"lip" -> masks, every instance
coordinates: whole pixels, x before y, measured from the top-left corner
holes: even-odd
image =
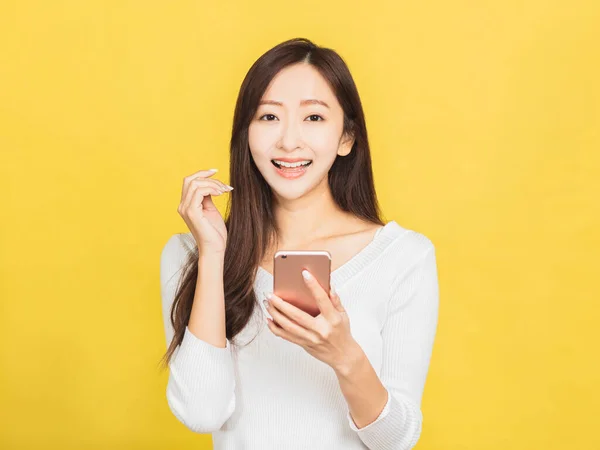
[[[312,161],[311,159],[307,158],[272,158],[272,160],[276,160],[291,163],[303,161]]]
[[[271,164],[278,175],[284,178],[289,179],[295,179],[303,176],[312,165],[312,163],[309,165],[304,167],[300,167],[293,169],[284,170],[280,169],[273,164]],[[288,160],[282,160],[287,161]],[[302,161],[304,160],[299,160]]]

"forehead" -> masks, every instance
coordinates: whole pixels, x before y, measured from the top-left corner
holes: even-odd
[[[273,79],[264,94],[262,100],[270,100],[281,101],[288,106],[298,106],[303,99],[316,99],[326,101],[329,105],[338,104],[334,94],[325,78],[310,64],[300,63],[282,69]]]

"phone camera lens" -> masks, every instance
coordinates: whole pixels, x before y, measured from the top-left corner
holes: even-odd
[[[287,258],[287,255],[282,255],[283,260],[284,259]]]

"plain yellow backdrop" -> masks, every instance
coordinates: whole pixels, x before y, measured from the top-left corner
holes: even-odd
[[[598,449],[599,373],[598,289],[600,136],[600,3],[594,0],[371,2],[324,1],[282,2],[6,0],[0,4],[0,299],[0,448],[5,449],[210,449],[211,436],[191,433],[169,411],[165,397],[167,374],[155,368],[166,347],[160,310],[159,255],[171,234],[188,231],[177,210],[183,177],[203,168],[219,167],[218,177],[228,183],[228,147],[234,104],[241,81],[252,63],[266,50],[289,37],[306,37],[341,52],[353,73],[364,104],[371,143],[376,187],[386,218],[431,237],[437,249],[441,292],[439,327],[423,401],[424,425],[419,450]],[[224,214],[224,197],[215,201]]]

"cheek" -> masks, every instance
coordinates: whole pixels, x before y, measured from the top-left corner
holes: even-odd
[[[277,134],[273,127],[268,127],[260,126],[260,124],[251,124],[248,130],[248,137],[251,153],[257,158],[259,158],[267,153],[272,148],[273,148],[277,140]]]
[[[337,127],[330,126],[330,127],[323,126],[321,127],[315,127],[307,129],[304,134],[304,139],[307,145],[317,154],[327,154],[329,153],[336,154],[338,148],[339,138]]]

